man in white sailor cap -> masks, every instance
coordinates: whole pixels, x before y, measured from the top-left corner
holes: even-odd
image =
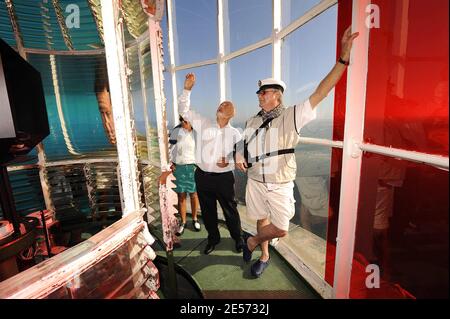
[[[260,244],[262,254],[258,260],[251,265],[252,276],[259,277],[269,264],[270,259],[268,245],[270,240],[283,237],[288,233],[290,219],[294,216],[295,211],[293,190],[296,173],[296,161],[294,149],[299,142],[299,132],[301,128],[312,120],[316,118],[316,107],[328,94],[337,83],[348,65],[353,40],[357,37],[358,33],[351,33],[350,26],[344,33],[340,58],[329,73],[321,82],[313,94],[304,102],[291,107],[284,107],[282,98],[287,85],[282,81],[273,77],[258,81],[259,88],[256,93],[261,111],[247,121],[242,143],[236,145],[236,166],[243,171],[247,171],[248,179],[246,190],[246,198],[247,214],[253,219],[257,219],[257,231],[256,235],[244,238],[243,257],[245,262],[249,262],[252,258],[252,252]]]

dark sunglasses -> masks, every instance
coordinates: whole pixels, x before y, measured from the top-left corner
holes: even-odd
[[[266,89],[264,90],[259,90],[255,93],[258,95],[264,95],[269,92],[274,92],[278,90],[272,89]]]

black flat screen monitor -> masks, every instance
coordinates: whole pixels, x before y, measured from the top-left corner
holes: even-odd
[[[43,87],[41,77],[39,72],[25,60],[12,48],[4,41],[0,38],[0,164],[4,164],[21,155],[25,155],[47,136],[49,135],[49,127]]]

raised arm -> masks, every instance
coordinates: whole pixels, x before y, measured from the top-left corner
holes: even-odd
[[[353,41],[359,34],[358,32],[351,34],[351,25],[345,31],[341,41],[342,45],[340,59],[346,63],[337,62],[332,69],[328,74],[321,82],[313,94],[309,97],[310,103],[312,108],[314,108],[325,98],[338,82],[343,74],[348,64]]]
[[[184,114],[190,111],[190,97],[191,91],[195,83],[195,75],[192,73],[188,73],[186,76],[184,83],[184,88],[182,94],[179,95],[178,99],[178,103],[180,108],[180,112],[185,119]]]
[[[201,122],[209,121],[208,119],[203,117],[195,111],[190,110],[190,97],[192,89],[195,84],[196,79],[194,73],[188,73],[185,78],[184,87],[182,94],[178,98],[178,102],[180,113],[185,120],[189,121],[194,129],[198,129]]]

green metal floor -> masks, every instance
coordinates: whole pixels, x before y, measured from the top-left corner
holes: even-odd
[[[187,227],[181,238],[181,247],[175,248],[173,254],[175,263],[185,270],[198,285],[206,299],[242,298],[261,299],[316,299],[320,297],[271,247],[271,260],[269,266],[260,278],[254,278],[250,273],[251,263],[245,264],[241,255],[234,251],[234,242],[224,224],[220,224],[221,241],[210,255],[205,255],[203,251],[207,243],[207,234],[203,224],[200,232],[193,231],[192,223],[188,217]],[[166,257],[166,252],[156,243],[154,248],[161,257]],[[259,257],[260,253],[258,248],[253,255],[252,263]]]

